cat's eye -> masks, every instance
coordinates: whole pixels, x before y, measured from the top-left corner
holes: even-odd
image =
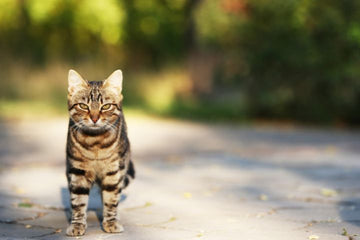
[[[111,104],[106,104],[102,106],[101,110],[109,110],[111,106]]]
[[[80,102],[79,107],[84,110],[89,110],[89,108],[86,104],[81,103]]]

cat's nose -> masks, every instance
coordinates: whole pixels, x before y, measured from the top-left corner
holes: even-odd
[[[94,116],[90,118],[92,119],[91,120],[95,123],[98,121],[99,117],[95,116]]]
[[[90,111],[90,116],[88,117],[90,117],[94,124],[99,120],[100,116],[99,112],[97,111]]]

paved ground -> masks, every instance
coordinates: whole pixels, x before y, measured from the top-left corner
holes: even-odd
[[[120,213],[125,232],[120,234],[106,234],[100,230],[101,204],[97,189],[92,189],[90,202],[87,233],[82,239],[184,240],[188,239],[239,240],[273,240],[322,239],[326,240],[345,239],[360,239],[356,234],[360,234],[360,133],[345,131],[264,127],[248,127],[213,125],[174,121],[129,118],[128,122],[137,174],[137,178],[121,198]],[[43,122],[19,122],[11,124],[3,121],[0,125],[0,239],[28,238],[43,239],[64,239],[69,215],[69,198],[64,171],[64,151],[67,123],[65,118]]]

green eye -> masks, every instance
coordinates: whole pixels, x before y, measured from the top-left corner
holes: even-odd
[[[111,105],[112,104],[106,104],[102,106],[101,110],[106,110],[110,109]]]
[[[86,104],[80,103],[79,106],[81,109],[88,110],[89,108]]]

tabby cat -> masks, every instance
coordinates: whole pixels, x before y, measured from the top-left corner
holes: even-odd
[[[117,208],[121,191],[128,185],[130,180],[134,178],[135,174],[134,168],[130,154],[130,146],[127,134],[127,129],[122,109],[122,73],[119,69],[112,73],[105,81],[95,81],[89,82],[83,79],[76,71],[70,69],[68,77],[68,108],[70,116],[66,151],[67,159],[66,172],[71,199],[72,216],[70,225],[67,229],[66,234],[70,236],[79,236],[84,234],[87,226],[86,221],[86,214],[89,192],[94,182],[100,186],[101,190],[103,205],[103,216],[102,227],[105,232],[115,233],[124,231],[122,225],[118,222],[117,213]]]

